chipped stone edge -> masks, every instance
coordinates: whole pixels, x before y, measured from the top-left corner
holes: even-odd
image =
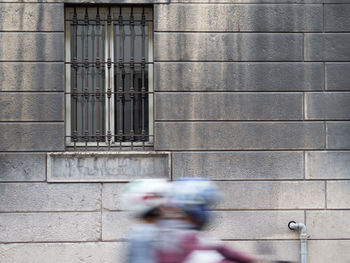
[[[114,151],[94,152],[92,151],[88,152],[84,152],[48,152],[46,160],[46,174],[47,182],[51,183],[74,182],[128,182],[131,180],[123,179],[103,179],[99,178],[93,179],[71,179],[63,178],[65,179],[54,178],[51,173],[52,161],[52,157],[109,157],[113,156],[118,157],[145,157],[145,158],[153,156],[166,156],[168,160],[168,174],[167,179],[172,180],[172,173],[171,152],[163,151],[156,152],[154,151]]]

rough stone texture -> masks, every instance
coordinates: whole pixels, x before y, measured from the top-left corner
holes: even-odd
[[[335,34],[330,33],[326,34],[305,34],[305,61],[350,61],[350,49],[348,48],[350,44],[350,34],[341,34],[339,33]]]
[[[329,90],[346,90],[350,91],[350,63],[326,63],[326,74],[327,84],[326,89]]]
[[[350,181],[330,181],[328,182],[327,183],[327,208],[330,209],[349,209],[350,207]],[[348,170],[348,174],[349,172],[350,170]]]
[[[328,143],[327,148],[330,149],[350,149],[350,122],[327,122],[327,139]]]
[[[47,160],[48,181],[53,182],[89,182],[112,181],[128,181],[143,178],[170,178],[169,163],[169,158],[167,154],[155,153],[154,152],[126,154],[115,152],[109,152],[106,154],[100,152],[76,153],[68,153],[50,154],[48,155]]]
[[[325,208],[325,183],[323,182],[272,182],[216,182],[223,195],[222,199],[215,207],[218,209],[310,209]]]
[[[305,118],[311,120],[323,120],[321,119],[330,120],[350,120],[350,92],[346,93],[342,92],[333,93],[332,91],[327,93],[307,93],[305,97],[306,101],[305,108]]]
[[[228,5],[216,5],[210,4],[206,5],[185,4],[181,5],[161,5],[155,6],[155,31],[231,31],[274,32],[322,32],[323,26],[323,10],[322,5]]]
[[[102,263],[125,262],[125,244],[121,242],[87,242],[83,243],[46,243],[24,244],[0,244],[0,261],[3,263],[48,263],[46,262],[55,263],[75,263],[79,262],[88,263]]]
[[[155,33],[154,47],[155,53],[155,61],[169,60],[176,61],[186,60],[191,61],[195,60],[206,61],[301,61],[303,56],[302,47],[302,34],[236,34],[214,33]]]
[[[2,62],[0,65],[0,91],[64,91],[64,63],[26,63],[6,62]]]
[[[215,180],[249,180],[256,179],[260,180],[279,179],[303,179],[303,152],[272,152],[264,151],[262,152],[176,152],[172,154],[173,178],[190,177],[203,177]]]
[[[244,63],[246,62],[234,63],[230,62],[226,63],[220,63],[212,62],[208,63],[200,62],[176,62],[170,63],[155,63],[155,90],[160,91],[297,91],[318,90],[322,91],[324,88],[324,71],[322,63],[280,63],[276,62],[272,63],[267,62],[263,63]],[[347,84],[349,91],[350,86]]]
[[[350,210],[336,211],[337,210],[331,211],[327,211],[306,211],[307,232],[311,239],[350,239],[350,225],[349,227],[350,219]]]
[[[295,122],[267,122],[261,123],[257,122],[243,123],[221,122],[223,123],[213,122],[203,122],[199,123],[193,122],[180,122],[176,123],[155,123],[155,136],[156,134],[155,149],[159,150],[229,150],[238,149],[242,150],[247,149],[324,149],[324,123],[316,122],[309,123],[305,122],[301,123]]]
[[[63,93],[48,94],[38,93],[14,93],[2,93],[0,97],[0,121],[63,121],[64,107],[63,109],[64,101],[64,97]]]
[[[18,3],[2,3],[0,6],[0,30],[3,31],[64,31],[64,20],[62,19],[64,16],[64,8],[63,3],[59,4],[42,4],[32,3],[28,4]]]
[[[350,257],[350,252],[349,248],[350,244],[350,240],[309,240],[308,243],[308,262],[313,263],[321,263],[340,262],[344,262],[344,263],[348,261]]]
[[[325,5],[325,31],[338,32],[336,31],[343,32],[349,32],[350,30],[350,5],[346,5],[328,4],[330,5]]]
[[[40,211],[98,211],[101,207],[101,188],[100,184],[58,184],[36,183],[0,183],[0,195],[3,197],[0,201],[0,212],[20,212],[29,211],[33,212]]]
[[[303,94],[299,93],[288,94],[284,93],[270,93],[266,94],[254,93],[187,93],[160,93],[155,96],[156,109],[155,114],[155,120],[301,120],[303,117],[302,108]]]
[[[64,123],[21,123],[23,124],[15,123],[0,123],[0,151],[53,151],[55,150],[60,151],[64,150]]]
[[[348,152],[306,152],[306,179],[329,179],[331,180],[336,179],[350,179],[350,151]]]
[[[304,211],[217,211],[211,213],[213,220],[206,229],[206,232],[211,235],[223,239],[244,239],[242,240],[251,239],[294,239],[298,238],[298,233],[288,230],[288,223],[292,220],[299,222],[304,222]]]
[[[97,241],[100,237],[100,232],[101,228],[100,223],[101,212],[69,213],[65,213],[0,213],[0,242],[25,242],[58,241]]]
[[[0,32],[0,49],[7,52],[0,52],[0,60],[3,61],[64,61],[64,33],[30,33],[8,32]]]
[[[46,158],[44,154],[25,154],[17,153],[15,154],[0,154],[0,182],[3,181],[44,181],[46,178]]]
[[[122,201],[122,194],[124,187],[125,189],[125,184],[123,183],[105,183],[103,184],[102,193],[102,203],[103,209],[112,210],[118,210],[127,209],[123,206]]]
[[[243,240],[245,241],[224,241],[224,244],[244,253],[247,253],[248,255],[252,255],[265,260],[268,262],[272,261],[273,262],[277,261],[278,262],[282,261],[291,262],[297,262],[300,258],[300,241],[294,240],[281,240],[275,241],[269,240],[249,241]]]
[[[323,1],[333,1],[332,3],[334,3],[334,1],[338,2],[342,3],[350,0],[189,0],[191,1],[185,0],[173,0],[170,2],[175,3],[179,2],[184,3],[189,3],[187,2],[194,3],[201,3],[205,2],[212,3],[234,3],[241,4],[245,3],[252,4],[250,3],[269,4],[312,4],[323,3]]]
[[[108,212],[104,211],[102,215],[102,240],[105,241],[118,241],[123,240],[128,236],[128,232],[131,226],[136,223],[135,219],[131,217],[131,215],[127,212]]]

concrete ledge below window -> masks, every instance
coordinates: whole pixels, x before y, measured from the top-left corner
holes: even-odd
[[[47,153],[47,182],[125,182],[137,179],[156,178],[160,178],[171,179],[171,157],[169,152],[62,152],[58,153]]]

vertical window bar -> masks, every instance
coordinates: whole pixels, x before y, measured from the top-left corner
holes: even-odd
[[[133,149],[134,133],[135,133],[134,128],[134,102],[135,96],[134,91],[134,42],[135,34],[134,23],[133,8],[131,8],[130,21],[130,31],[131,35],[130,38],[131,45],[130,54],[130,133],[131,149]]]
[[[144,11],[145,11],[143,7],[142,14],[141,25],[142,33],[141,56],[142,54],[141,74],[142,81],[141,92],[141,131],[142,139],[141,137],[142,143],[142,147],[144,150],[145,142],[145,132],[146,134],[145,127],[145,99],[146,95],[145,82],[145,64],[146,60],[145,55],[145,47],[146,43],[145,32],[146,19]]]
[[[120,145],[120,150],[122,146],[123,136],[123,104],[124,96],[123,92],[124,76],[124,29],[122,13],[122,8],[120,7],[119,23],[120,43],[120,48],[119,67],[119,71],[120,75],[119,80],[119,90],[118,88],[119,94],[119,124],[118,137]]]
[[[96,63],[96,69],[97,73],[96,82],[96,99],[97,103],[96,108],[97,106],[96,113],[96,123],[97,125],[96,130],[96,134],[97,150],[99,150],[99,144],[101,139],[100,135],[101,131],[100,122],[100,109],[102,105],[101,104],[101,92],[100,88],[101,74],[100,65],[101,67],[100,60],[100,21],[99,9],[97,6],[96,23],[97,42]]]
[[[89,114],[88,108],[89,100],[89,84],[88,86],[89,79],[89,75],[88,77],[89,71],[88,45],[89,39],[88,35],[89,31],[89,27],[88,29],[89,23],[88,10],[86,7],[85,12],[84,20],[84,24],[85,48],[84,54],[85,60],[84,58],[85,78],[84,96],[85,102],[85,118],[84,122],[85,126],[84,136],[85,146],[87,149],[87,145],[89,140],[89,128],[88,124]]]
[[[78,97],[77,92],[77,73],[78,69],[77,56],[77,32],[78,24],[76,8],[74,8],[73,19],[73,62],[72,64],[74,73],[73,74],[73,91],[72,95],[73,99],[73,134],[74,150],[76,150],[76,144],[78,140],[77,123],[77,101]]]
[[[111,35],[111,10],[112,9],[108,8],[107,25],[107,40],[108,42],[107,59],[108,79],[107,77],[108,85],[107,93],[108,105],[108,130],[107,134],[108,146],[108,150],[110,150],[111,144],[112,135],[111,130],[111,95],[112,97],[111,82],[110,80],[111,76],[111,45],[110,41]]]

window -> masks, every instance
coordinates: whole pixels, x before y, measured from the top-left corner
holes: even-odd
[[[66,9],[66,140],[67,148],[85,147],[85,149],[95,149],[117,147],[121,149],[130,148],[143,148],[152,146],[153,142],[153,48],[152,42],[153,32],[152,9],[148,7],[115,6],[107,7],[83,7],[70,7]]]

